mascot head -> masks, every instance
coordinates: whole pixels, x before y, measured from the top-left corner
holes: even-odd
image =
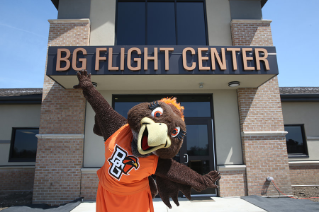
[[[132,151],[135,156],[146,156],[151,154],[155,154],[161,158],[167,159],[172,158],[178,153],[183,141],[183,138],[186,133],[186,126],[184,120],[183,111],[184,107],[180,106],[180,104],[176,102],[176,98],[166,98],[150,103],[142,103],[135,106],[128,112],[128,123],[133,133]]]

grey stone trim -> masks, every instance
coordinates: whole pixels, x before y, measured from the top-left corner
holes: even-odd
[[[36,137],[39,138],[44,138],[42,139],[49,138],[84,138],[84,134],[37,134]]]
[[[319,137],[307,137],[307,141],[319,141]]]
[[[35,169],[35,166],[20,166],[16,165],[18,166],[0,166],[0,170],[3,169]]]
[[[83,173],[92,173],[96,174],[96,172],[101,168],[82,168],[81,171]]]
[[[319,165],[319,161],[308,161],[304,160],[306,161],[289,161],[289,166],[304,166],[315,165]]]
[[[230,22],[233,23],[269,23],[269,24],[273,21],[271,20],[266,20],[250,19],[234,19]]]
[[[51,23],[90,23],[90,19],[86,19],[88,18],[84,19],[49,19],[48,22]]]
[[[285,131],[244,131],[240,134],[243,136],[284,136],[289,132]]]
[[[246,165],[225,165],[221,166],[218,166],[218,171],[242,171],[246,170]]]

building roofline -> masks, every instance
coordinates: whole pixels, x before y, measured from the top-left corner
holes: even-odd
[[[319,87],[282,87],[278,88],[280,89],[280,94],[304,94],[302,95],[307,94],[319,94]]]
[[[52,4],[53,3],[57,10],[58,10],[59,4],[59,0],[51,0]],[[261,7],[262,7],[266,4],[268,0],[261,0]]]
[[[52,4],[53,3],[57,10],[58,10],[59,2],[59,0],[51,0]]]
[[[18,96],[23,96],[37,94],[41,94],[42,96],[42,88],[12,88],[10,89],[0,89],[0,97]]]
[[[319,87],[279,87],[281,100],[283,102],[318,102],[319,100]]]
[[[42,88],[17,88],[13,89],[0,89],[0,104],[41,104],[42,100]]]
[[[281,102],[319,102],[319,94],[281,94],[280,96],[281,98]]]
[[[42,94],[32,94],[32,95],[14,96],[10,96],[0,97],[0,104],[41,104],[42,102]]]
[[[269,0],[261,0],[261,5],[262,9],[263,7],[267,2]]]

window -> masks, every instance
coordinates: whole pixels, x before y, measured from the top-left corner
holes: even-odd
[[[117,45],[207,45],[207,36],[205,10],[205,5],[203,1],[183,1],[177,0],[155,1],[153,0],[139,1],[119,0],[117,4],[116,41]]]
[[[211,95],[199,95],[201,94],[193,95],[177,95],[169,94],[165,95],[113,95],[113,108],[121,115],[127,119],[127,114],[130,109],[136,105],[143,102],[153,102],[153,101],[168,97],[172,97],[172,96],[177,98],[177,102],[181,103],[181,105],[185,107],[184,114],[185,118],[200,117],[204,118],[206,117],[210,118],[212,113],[211,104]]]
[[[37,143],[37,139],[35,135],[39,133],[39,129],[37,128],[13,128],[12,130],[12,134],[10,150],[9,162],[35,162],[36,157]]]
[[[286,136],[287,149],[289,157],[298,156],[307,156],[308,154],[305,134],[304,129],[304,125],[285,125],[285,131],[289,132],[288,133]]]

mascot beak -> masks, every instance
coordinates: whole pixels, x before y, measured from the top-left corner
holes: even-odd
[[[158,149],[170,147],[171,143],[170,137],[168,135],[168,128],[166,124],[164,123],[155,123],[152,119],[145,117],[141,120],[141,127],[138,136],[138,149],[139,153],[143,155],[148,154]]]

